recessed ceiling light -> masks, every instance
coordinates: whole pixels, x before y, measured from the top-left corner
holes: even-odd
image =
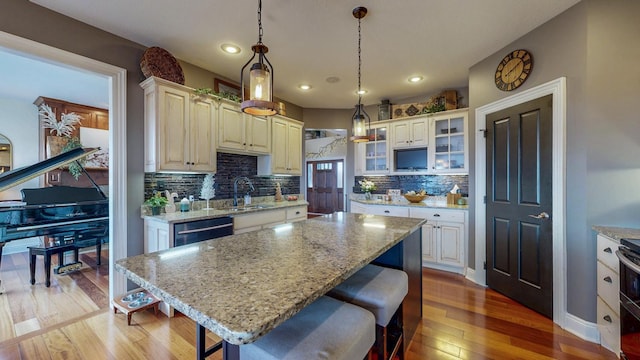
[[[368,91],[364,89],[359,90],[361,91],[356,91],[356,94],[363,95],[367,93]]]
[[[409,78],[408,81],[412,83],[416,83],[422,81],[423,79],[423,77],[421,76],[413,76]]]
[[[310,85],[306,84],[303,84],[299,85],[299,87],[301,90],[310,90],[312,87]]]
[[[221,45],[222,50],[227,53],[232,54],[236,54],[240,53],[241,49],[238,46],[231,44],[226,43]]]
[[[326,82],[331,83],[336,83],[340,81],[340,78],[335,76],[331,76],[326,78]]]

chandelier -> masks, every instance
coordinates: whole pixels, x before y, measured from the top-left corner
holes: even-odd
[[[357,89],[358,97],[358,103],[355,107],[355,111],[352,116],[352,135],[350,139],[354,142],[365,142],[369,141],[368,131],[370,127],[370,118],[364,109],[364,105],[362,105],[361,76],[361,19],[365,17],[367,13],[367,9],[364,7],[355,7],[352,12],[353,16],[358,19],[358,91]]]
[[[243,112],[254,115],[261,115],[265,116],[277,114],[277,104],[273,102],[272,89],[273,91],[273,68],[265,54],[268,52],[268,47],[262,43],[263,32],[261,18],[262,1],[258,0],[258,42],[252,46],[253,54],[252,58],[241,68],[241,79],[242,99],[241,108]],[[253,63],[249,70],[249,84],[250,92],[248,100],[245,100],[245,68],[254,61],[257,55],[257,62]]]

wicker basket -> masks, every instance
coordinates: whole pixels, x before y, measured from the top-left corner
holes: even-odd
[[[414,195],[405,194],[403,195],[409,202],[414,203],[418,203],[424,200],[428,195],[422,195],[418,194]]]
[[[183,71],[178,61],[167,51],[159,47],[149,47],[144,53],[140,61],[140,66],[143,73],[146,77],[154,76],[180,84],[184,85],[185,81]]]

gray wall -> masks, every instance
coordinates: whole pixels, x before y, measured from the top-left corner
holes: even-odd
[[[636,185],[640,179],[640,124],[635,103],[640,95],[640,71],[638,67],[640,24],[635,17],[640,13],[640,2],[629,0],[606,2],[595,0],[585,0],[472,67],[469,74],[470,121],[469,125],[470,135],[475,133],[475,108],[563,76],[567,77],[566,182],[566,208],[567,308],[568,312],[585,320],[596,322],[596,265],[595,234],[591,228],[594,224],[640,228],[640,192]],[[516,92],[504,93],[495,88],[493,76],[496,66],[505,54],[517,48],[526,48],[534,55],[534,69],[529,79]],[[470,179],[482,174],[475,174],[475,138],[470,136],[471,164]],[[475,231],[473,219],[470,226],[470,260],[473,264],[475,251],[486,251],[474,248]],[[478,191],[471,182],[471,193]]]

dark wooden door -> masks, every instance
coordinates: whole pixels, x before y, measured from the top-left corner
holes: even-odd
[[[488,115],[486,121],[487,137],[486,148],[487,154],[486,195],[487,282],[489,287],[548,317],[553,318],[553,279],[552,232],[552,96],[550,95]]]
[[[343,160],[330,160],[328,161],[315,161],[307,163],[307,201],[309,202],[308,213],[316,213],[327,214],[344,210],[343,191]]]

